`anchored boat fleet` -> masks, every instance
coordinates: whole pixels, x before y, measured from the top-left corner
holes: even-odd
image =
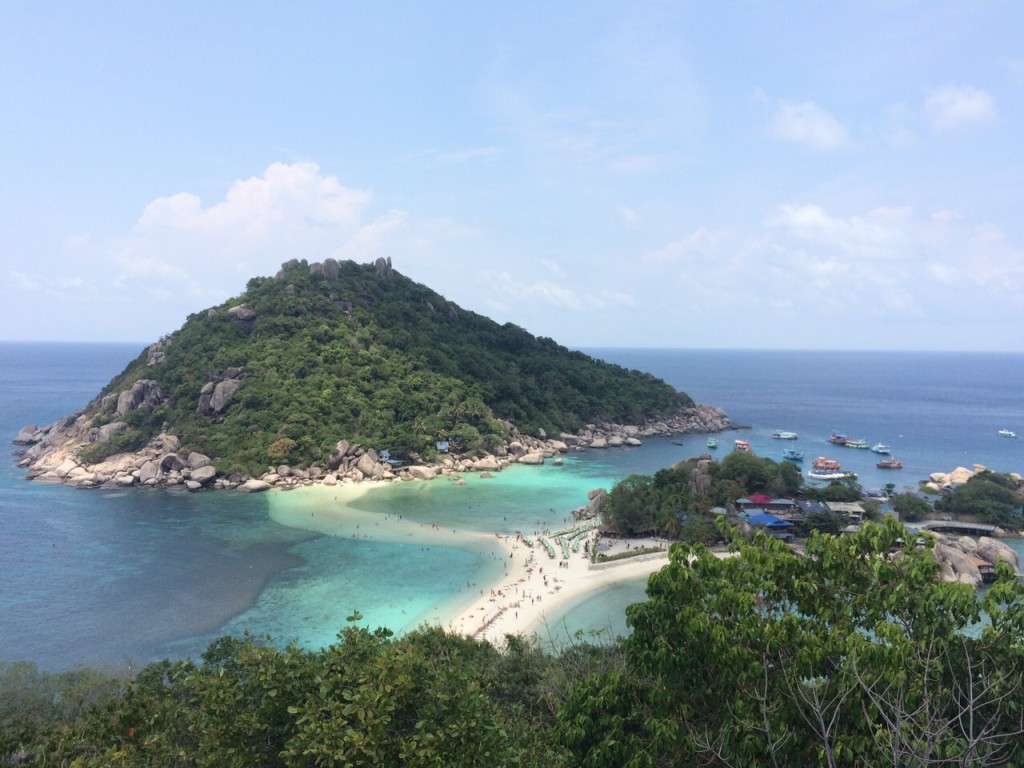
[[[869,450],[880,456],[875,465],[879,469],[903,469],[902,461],[892,456],[892,448],[885,443],[877,442],[872,445],[866,440],[859,438],[851,438],[841,432],[833,432],[827,440],[831,444],[848,448]],[[843,469],[841,464],[837,460],[824,456],[820,456],[811,461],[811,469],[806,473],[809,479],[827,481],[857,477],[853,471]],[[804,452],[787,446],[782,452],[782,459],[800,464],[804,459]],[[787,441],[798,441],[799,435],[795,432],[784,430],[774,430],[771,435],[772,439]],[[751,452],[750,442],[737,438],[733,444],[733,450],[740,452]],[[1003,438],[1017,438],[1017,434],[1010,429],[999,429],[997,435]],[[716,436],[708,436],[706,446],[710,449],[717,449],[718,443]]]

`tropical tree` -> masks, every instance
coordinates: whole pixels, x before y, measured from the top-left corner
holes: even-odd
[[[752,543],[737,543],[732,557],[719,558],[700,546],[673,545],[669,565],[649,579],[648,600],[627,609],[633,634],[624,641],[627,671],[592,675],[572,688],[558,716],[559,736],[581,766],[839,766],[1024,765],[1024,702],[1019,693],[1024,682],[1024,587],[1005,566],[984,602],[992,623],[979,635],[966,630],[978,622],[982,605],[965,585],[941,583],[928,538],[912,535],[892,520],[882,525],[867,524],[854,537],[811,536],[804,556],[795,555],[780,541],[758,534]]]

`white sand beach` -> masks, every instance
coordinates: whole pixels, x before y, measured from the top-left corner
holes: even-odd
[[[620,581],[646,577],[667,563],[667,543],[650,539],[604,541],[602,551],[613,554],[642,547],[659,547],[661,552],[594,565],[582,545],[566,559],[552,535],[547,538],[556,548],[553,558],[537,537],[530,537],[531,547],[522,536],[459,530],[354,509],[350,504],[363,494],[374,492],[374,486],[360,484],[332,487],[314,486],[286,492],[272,491],[271,517],[282,524],[332,535],[351,535],[353,528],[369,537],[398,541],[472,546],[491,545],[507,559],[497,580],[489,584],[479,583],[433,611],[426,621],[459,633],[488,640],[500,646],[507,634],[530,636],[541,629],[548,618],[601,588]],[[593,548],[597,531],[590,531],[582,536]]]
[[[512,566],[501,581],[488,590],[446,625],[451,631],[486,639],[500,646],[506,634],[530,636],[541,628],[546,619],[565,607],[586,597],[594,591],[619,581],[649,576],[667,563],[668,551],[594,565],[587,554],[573,553],[569,559],[552,558],[540,547],[528,547],[515,537],[499,537],[508,552]],[[618,552],[631,548],[658,546],[652,539],[617,541],[611,551]]]

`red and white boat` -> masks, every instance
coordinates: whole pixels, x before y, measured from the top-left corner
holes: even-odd
[[[734,450],[741,452],[750,452],[751,450],[749,443],[746,441],[738,439],[734,441]]]
[[[879,469],[902,469],[902,463],[897,459],[893,457],[890,457],[885,459],[881,460],[876,463],[876,467]]]
[[[812,461],[812,467],[817,470],[834,471],[838,471],[842,468],[839,462],[820,455]]]

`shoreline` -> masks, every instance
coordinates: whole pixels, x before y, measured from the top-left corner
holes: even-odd
[[[619,552],[634,546],[663,546],[663,552],[593,566],[582,546],[567,559],[550,556],[538,542],[529,547],[522,535],[501,532],[485,533],[404,519],[399,515],[382,515],[357,509],[351,504],[366,494],[385,485],[355,484],[334,487],[312,486],[271,493],[270,518],[279,524],[330,536],[351,536],[352,525],[372,527],[372,538],[389,541],[435,542],[468,549],[497,549],[503,566],[491,577],[475,582],[403,627],[388,627],[396,631],[406,631],[425,624],[466,636],[484,639],[500,647],[506,634],[532,637],[550,617],[602,588],[618,582],[649,576],[668,562],[667,544],[647,539],[614,541],[606,551]],[[597,529],[584,534],[593,548]]]
[[[588,555],[575,553],[568,559],[550,558],[542,550],[528,547],[516,536],[496,536],[514,564],[501,580],[444,625],[447,630],[468,636],[486,640],[500,647],[506,634],[533,637],[546,624],[546,620],[575,602],[579,602],[597,590],[618,582],[646,577],[662,568],[668,561],[668,549],[658,554],[611,562],[602,567],[594,567]],[[621,540],[615,545],[620,549],[630,546],[650,546],[651,540]]]

